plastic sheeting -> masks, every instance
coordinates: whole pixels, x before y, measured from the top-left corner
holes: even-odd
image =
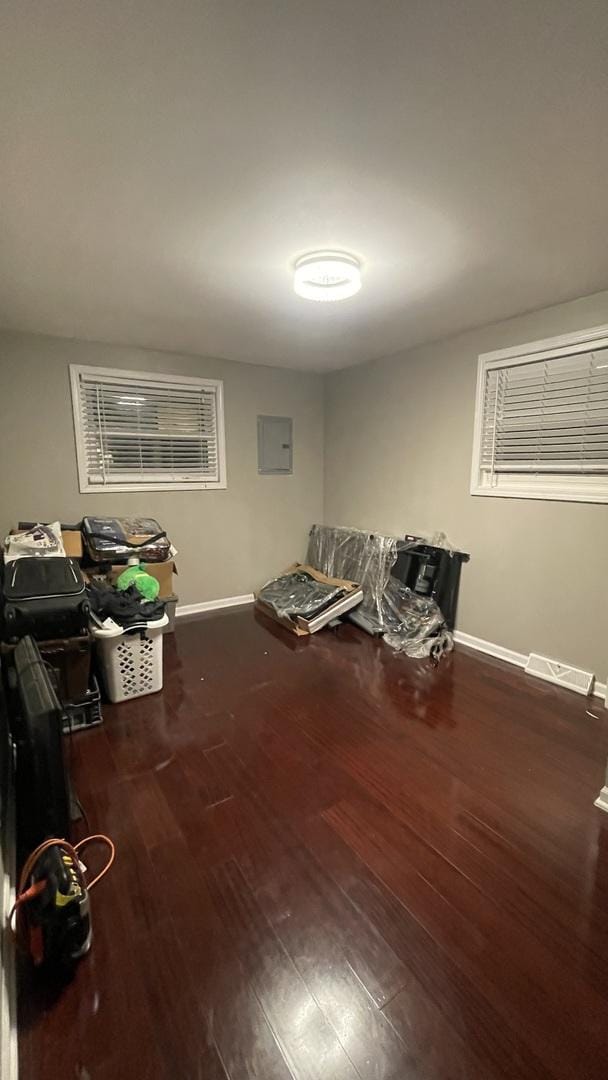
[[[129,557],[136,556],[147,562],[164,562],[176,553],[160,524],[155,519],[140,517],[113,518],[109,517],[84,517],[82,523],[82,532],[88,555],[95,562],[126,562]]]
[[[283,575],[267,583],[260,591],[259,598],[271,607],[279,617],[299,615],[307,619],[319,613],[344,594],[344,589],[338,586],[316,581],[307,571],[295,571]]]
[[[391,647],[412,657],[439,656],[453,647],[453,638],[446,626],[441,610],[433,599],[417,595],[390,574],[399,553],[415,545],[393,537],[340,527],[314,525],[310,531],[307,562],[328,576],[358,581],[364,589],[364,599],[357,609],[357,623],[362,624],[373,634],[381,634]],[[435,537],[433,543],[448,547],[444,537]]]
[[[48,525],[37,524],[26,530],[21,530],[6,537],[4,544],[5,549],[4,561],[8,563],[22,557],[44,557],[65,556],[66,554],[63,544],[60,522],[55,522]]]
[[[446,626],[442,612],[436,602],[431,598],[419,596],[391,575],[384,594],[385,618],[386,626],[383,639],[396,651],[406,653],[409,657],[420,658],[430,656],[438,660],[444,652],[449,651],[453,648],[453,636]]]
[[[327,576],[354,581],[363,586],[364,598],[358,610],[369,623],[372,633],[383,633],[385,628],[383,595],[389,579],[391,569],[397,559],[397,542],[395,538],[368,533],[358,530],[314,524],[311,530],[306,561]]]

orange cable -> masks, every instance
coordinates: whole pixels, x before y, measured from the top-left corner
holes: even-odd
[[[115,847],[111,839],[104,834],[94,834],[85,838],[74,845],[74,851],[77,853],[90,843],[96,841],[105,843],[110,848],[110,856],[105,866],[90,883],[86,886],[89,891],[97,884],[108,871],[112,865],[115,859]]]

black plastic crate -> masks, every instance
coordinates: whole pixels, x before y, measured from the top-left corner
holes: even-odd
[[[64,704],[63,734],[70,734],[76,731],[86,729],[99,724],[103,721],[101,706],[101,696],[96,677],[92,676],[91,686],[82,700],[73,704]]]

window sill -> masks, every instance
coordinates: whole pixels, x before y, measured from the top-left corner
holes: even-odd
[[[531,483],[529,476],[525,481],[515,482],[510,479],[494,486],[473,483],[470,490],[471,495],[503,498],[534,499],[542,501],[560,501],[604,504],[608,503],[608,478],[602,478],[601,482],[595,482],[594,478],[589,478],[589,482],[578,481],[572,484],[557,477],[553,483],[548,478],[539,483]]]
[[[153,482],[149,483],[113,484],[81,484],[79,489],[82,494],[97,494],[127,492],[172,491],[201,490],[227,490],[227,482],[207,482],[159,483]]]

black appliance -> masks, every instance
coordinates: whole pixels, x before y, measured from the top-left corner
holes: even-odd
[[[451,550],[426,543],[420,538],[408,535],[404,538],[406,546],[399,548],[396,561],[391,570],[392,575],[412,590],[415,594],[434,599],[440,608],[448,627],[454,630],[459,586],[462,564],[469,561],[469,553]]]

